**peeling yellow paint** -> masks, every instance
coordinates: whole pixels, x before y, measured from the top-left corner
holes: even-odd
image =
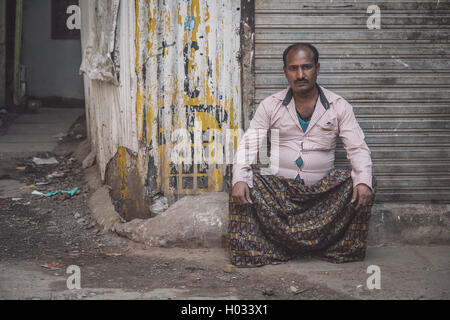
[[[162,2],[154,0],[136,0],[136,70],[138,77],[136,108],[138,131],[138,138],[146,147],[144,155],[138,155],[145,164],[145,159],[155,159],[153,164],[157,169],[157,184],[162,192],[172,194],[185,194],[209,191],[221,191],[223,187],[223,176],[225,172],[225,165],[211,165],[207,173],[200,173],[195,165],[191,174],[182,173],[182,168],[179,164],[177,174],[171,174],[171,155],[172,149],[171,134],[178,129],[194,130],[188,122],[195,118],[202,123],[202,131],[210,131],[238,128],[240,111],[239,88],[239,65],[233,59],[233,52],[229,51],[231,43],[225,43],[225,37],[233,37],[229,34],[225,34],[225,19],[221,16],[225,15],[239,27],[239,20],[231,10],[225,11],[223,1],[196,1]],[[200,189],[197,184],[197,177],[209,176],[208,188]],[[183,189],[183,177],[193,177],[192,188]],[[177,179],[177,189],[171,189],[170,183],[171,176]],[[233,4],[240,5],[238,0],[227,0],[226,5]],[[216,112],[226,113],[227,117],[222,119],[217,117]],[[210,106],[209,112],[198,106]],[[225,72],[234,72],[233,77]],[[228,50],[225,57],[224,50]]]
[[[125,148],[119,148],[118,151],[118,155],[116,159],[116,166],[119,178],[119,184],[120,194],[122,199],[127,199],[130,197],[129,190],[128,186],[126,182],[128,173],[127,166],[126,154],[127,152]]]

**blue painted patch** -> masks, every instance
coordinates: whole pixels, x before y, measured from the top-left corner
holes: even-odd
[[[184,29],[187,31],[191,31],[195,29],[196,25],[196,21],[194,17],[190,16],[188,18],[187,16],[184,25]]]

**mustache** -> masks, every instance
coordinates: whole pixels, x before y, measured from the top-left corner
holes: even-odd
[[[293,82],[295,83],[306,83],[310,82],[306,79],[298,79]]]

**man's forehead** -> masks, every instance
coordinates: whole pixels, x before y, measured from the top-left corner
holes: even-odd
[[[307,47],[293,47],[288,53],[286,57],[286,63],[289,64],[302,62],[300,63],[304,64],[308,64],[313,63],[314,65],[314,53]],[[296,61],[291,61],[294,60]]]

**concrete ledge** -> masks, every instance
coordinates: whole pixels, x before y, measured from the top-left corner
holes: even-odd
[[[116,212],[114,207],[110,199],[109,193],[109,189],[106,187],[102,187],[97,189],[88,201],[88,205],[91,211],[93,217],[100,226],[105,230],[111,231],[115,231],[116,225],[121,225],[121,220],[120,215]]]
[[[85,113],[84,108],[71,109],[57,108],[41,108],[38,113],[30,114],[23,114],[15,118],[4,135],[0,136],[0,156],[4,159],[10,159],[35,156],[39,153],[46,152],[52,152],[57,146],[59,142],[59,137],[65,136],[73,123],[76,120]]]
[[[373,245],[377,245],[389,243],[417,244],[450,244],[450,204],[419,204],[397,203],[385,203],[381,204],[375,204],[372,210],[372,214],[369,227],[369,244]]]

